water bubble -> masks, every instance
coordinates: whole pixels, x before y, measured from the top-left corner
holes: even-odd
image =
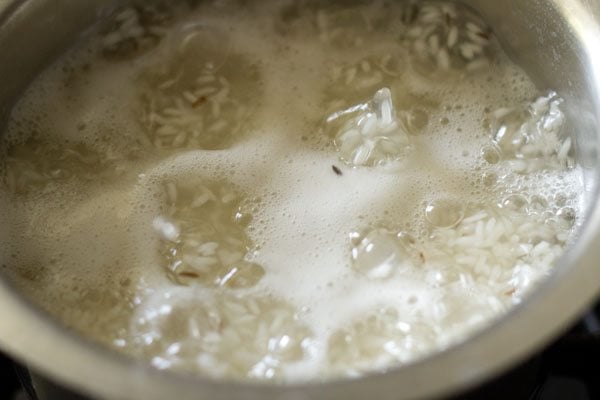
[[[377,91],[370,102],[356,105],[348,109],[333,113],[327,119],[328,129],[332,129],[335,133],[334,143],[342,160],[347,163],[354,166],[391,166],[402,159],[406,154],[410,147],[409,139],[405,128],[398,119],[392,101],[391,92],[387,87]]]
[[[359,244],[361,240],[361,234],[358,232],[354,231],[349,234],[349,237],[353,245],[355,246],[359,245]]]
[[[174,37],[174,46],[179,54],[183,56],[198,55],[202,55],[204,60],[211,64],[212,69],[216,70],[222,65],[229,54],[231,45],[229,36],[225,31],[214,26],[209,26],[204,23],[194,23],[185,24]],[[195,56],[190,58],[196,60]]]
[[[560,222],[564,223],[566,226],[571,227],[573,226],[576,220],[576,212],[573,208],[569,207],[565,207],[560,209],[557,213],[557,217],[558,217]]]
[[[567,201],[567,196],[563,193],[556,193],[554,197],[554,201],[556,205],[556,206],[561,207],[565,206],[565,205]]]
[[[496,173],[487,171],[489,172],[484,172],[481,177],[481,180],[484,186],[489,187],[493,186],[497,182],[498,178],[496,174]]]
[[[527,199],[523,195],[517,194],[511,194],[503,199],[500,205],[500,207],[506,210],[517,212],[526,212],[528,208],[529,203]]]
[[[371,231],[360,240],[358,244],[353,247],[352,254],[353,267],[366,275],[372,279],[385,279],[389,277],[398,269],[410,262],[406,246],[412,242],[410,238],[383,228],[379,228]]]
[[[425,211],[425,218],[432,226],[440,228],[450,228],[456,226],[464,217],[464,207],[459,203],[455,201],[446,199],[435,200],[427,204]]]
[[[544,211],[541,215],[544,220],[549,221],[554,219],[555,215],[552,211]]]
[[[484,146],[481,150],[481,155],[484,160],[488,163],[494,165],[492,164],[497,164],[501,159],[501,155],[500,151],[497,146],[493,145],[486,145],[488,146]]]
[[[535,213],[543,213],[543,212],[548,210],[549,205],[547,200],[543,197],[538,195],[534,195],[530,197],[529,202],[529,211]]]

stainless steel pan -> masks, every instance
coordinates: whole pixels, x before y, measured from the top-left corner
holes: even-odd
[[[529,72],[541,88],[550,87],[558,91],[566,100],[571,132],[575,139],[578,160],[585,170],[585,197],[587,206],[584,224],[574,245],[558,264],[553,275],[528,299],[499,321],[462,344],[409,366],[352,380],[341,380],[325,383],[278,386],[273,385],[224,383],[201,378],[193,379],[159,371],[101,348],[68,331],[21,296],[0,276],[0,347],[56,381],[96,397],[120,399],[208,399],[212,400],[259,399],[405,399],[437,396],[463,390],[499,373],[540,348],[574,321],[600,292],[600,206],[597,181],[600,173],[598,154],[600,134],[600,2],[588,0],[472,0],[466,2],[481,12],[503,41],[511,56]],[[15,99],[39,71],[47,65],[101,15],[110,2],[101,0],[0,0],[0,128]]]

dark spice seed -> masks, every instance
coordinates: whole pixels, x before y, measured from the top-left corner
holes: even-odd
[[[419,13],[419,9],[417,5],[413,3],[409,4],[407,8],[406,8],[402,18],[404,23],[408,25],[409,25],[415,22]]]
[[[476,33],[476,35],[486,40],[489,40],[491,37],[491,32],[487,31],[488,32],[485,32],[480,31]]]
[[[334,165],[332,165],[332,169],[336,175],[340,176],[344,175],[343,174],[340,168]]]
[[[179,273],[179,276],[184,277],[194,278],[198,278],[200,276],[197,273],[184,271]]]
[[[204,96],[200,96],[192,105],[192,107],[195,108],[201,105],[207,101],[207,98]]]

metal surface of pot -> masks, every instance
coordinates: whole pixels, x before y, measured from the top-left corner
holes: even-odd
[[[552,87],[566,99],[569,129],[575,140],[578,161],[585,171],[585,187],[586,215],[577,240],[556,266],[554,273],[524,302],[495,323],[465,342],[409,366],[350,380],[340,380],[324,383],[284,385],[225,383],[207,379],[186,377],[156,370],[146,365],[108,351],[70,332],[23,297],[0,274],[0,347],[50,378],[95,397],[122,399],[290,399],[397,399],[439,396],[466,389],[504,370],[540,348],[569,325],[600,292],[600,206],[597,181],[600,173],[598,154],[600,139],[600,3],[590,0],[472,0],[466,2],[478,10],[497,33],[509,53],[536,81],[540,88]],[[77,36],[101,16],[109,2],[101,0],[0,0],[0,127],[6,118],[15,100],[37,73],[76,40]]]

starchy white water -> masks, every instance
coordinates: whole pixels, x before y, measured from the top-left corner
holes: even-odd
[[[119,10],[48,68],[31,85],[15,107],[1,140],[0,253],[3,270],[35,301],[73,329],[116,350],[148,360],[153,366],[223,378],[289,381],[351,375],[411,362],[462,340],[520,302],[562,255],[579,221],[582,177],[574,162],[571,141],[561,129],[564,123],[560,95],[539,87],[503,54],[489,28],[470,10],[447,3],[372,2],[341,6],[321,2],[263,1],[244,5],[228,1],[206,1],[191,9],[186,6],[143,5]]]

